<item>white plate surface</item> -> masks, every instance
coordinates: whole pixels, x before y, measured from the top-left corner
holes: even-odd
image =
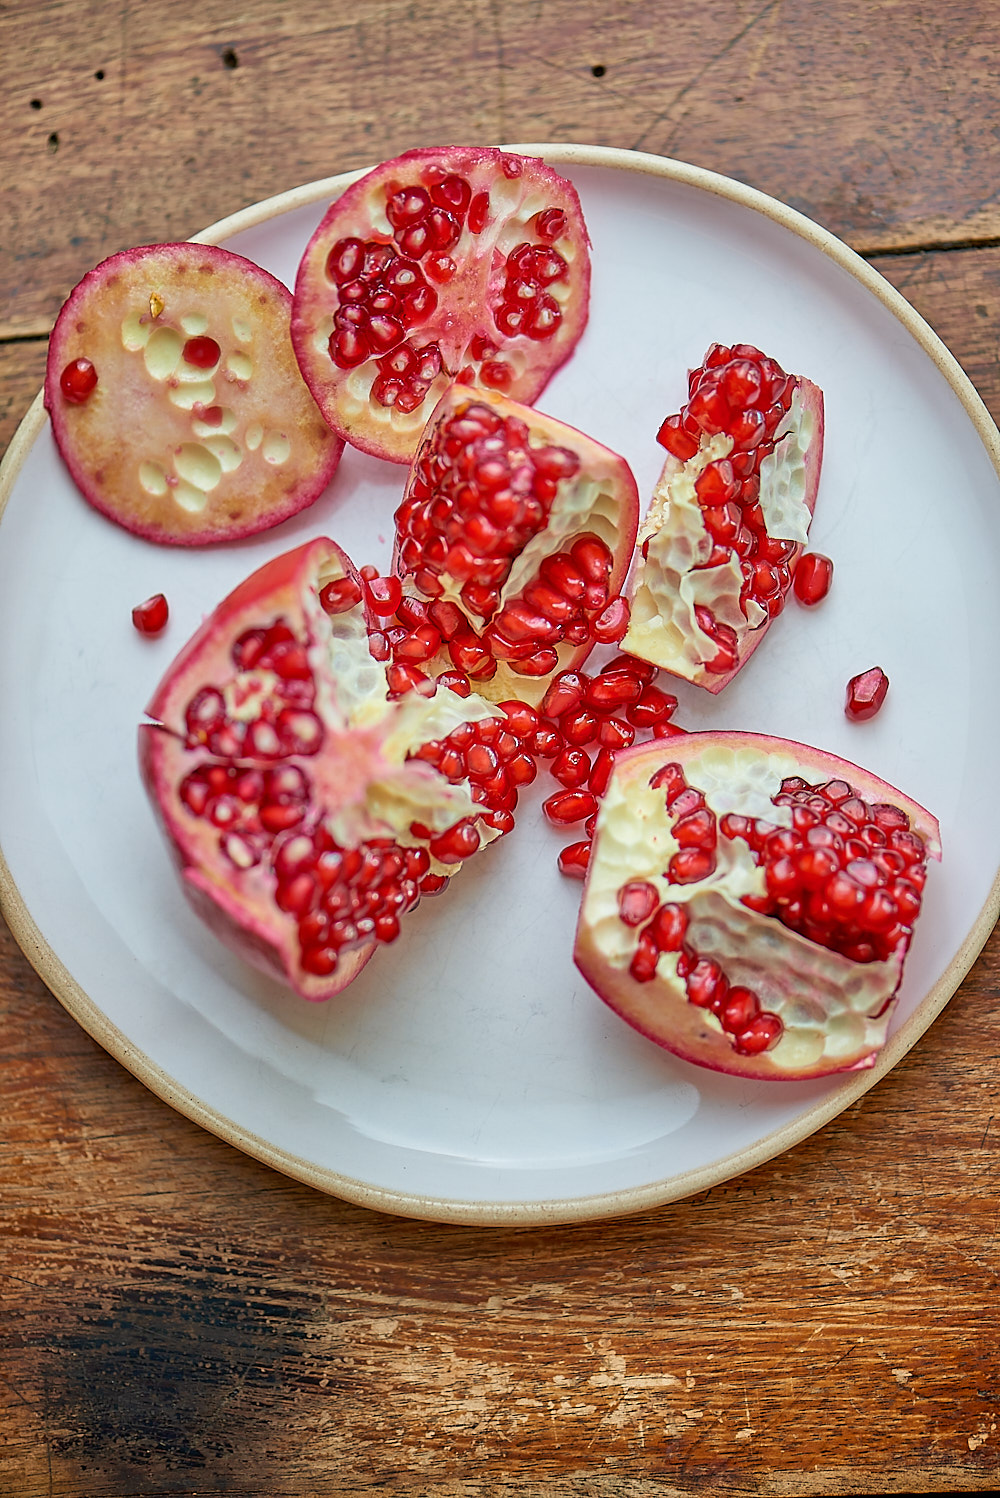
[[[563,841],[537,811],[549,779],[523,798],[516,833],[472,863],[444,899],[426,902],[343,996],[321,1007],[302,1003],[222,950],[186,907],[136,774],[135,729],[153,689],[174,654],[217,600],[261,562],[318,533],[334,537],[359,562],[387,563],[404,470],[349,451],[325,496],[306,513],[250,542],[193,553],[145,544],[96,515],[75,492],[37,409],[11,451],[0,537],[0,842],[7,865],[4,912],[38,969],[83,1025],[160,1095],[246,1151],[322,1189],[384,1209],[444,1220],[492,1223],[574,1220],[634,1210],[698,1190],[779,1152],[846,1107],[907,1050],[949,997],[992,927],[1000,846],[1000,801],[979,796],[1000,738],[1000,706],[991,686],[1000,620],[1000,513],[995,430],[957,366],[913,312],[839,243],[784,207],[723,178],[629,153],[558,147],[541,149],[577,183],[593,242],[592,319],[579,349],[538,403],[626,455],[646,496],[660,468],[657,424],[685,398],[685,374],[713,341],[752,341],[826,391],[827,453],[811,543],[836,559],[832,595],[812,613],[790,605],[743,673],[719,698],[681,685],[678,719],[687,727],[736,727],[806,740],[865,765],[935,811],[941,820],[945,862],[932,872],[886,1054],[875,1074],[811,1083],[746,1083],[681,1064],[628,1029],[585,985],[570,962],[579,886],[558,876],[555,857]],[[308,237],[343,178],[278,198],[221,227],[225,242],[290,283]],[[850,725],[841,710],[848,677],[878,662],[893,682],[885,709],[871,724]],[[146,642],[130,626],[131,606],[162,590],[173,610],[165,636]]]

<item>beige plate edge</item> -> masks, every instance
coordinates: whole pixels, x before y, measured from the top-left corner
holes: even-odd
[[[943,1010],[988,939],[1000,912],[1000,869],[988,898],[947,970],[885,1047],[873,1068],[846,1079],[834,1092],[797,1119],[751,1146],[707,1166],[638,1188],[546,1202],[464,1202],[378,1188],[286,1152],[237,1125],[185,1089],[113,1025],[51,950],[27,909],[0,850],[0,909],[19,945],[49,989],[87,1033],[169,1106],[251,1157],[320,1191],[378,1211],[437,1222],[487,1226],[526,1226],[591,1221],[633,1214],[688,1197],[746,1172],[783,1153],[831,1121],[882,1079],[907,1053]],[[948,381],[965,408],[1000,477],[1000,435],[975,387],[950,351],[903,297],[857,254],[828,231],[776,199],[727,177],[673,159],[610,147],[535,143],[509,146],[522,154],[541,156],[555,166],[597,166],[661,177],[718,195],[767,216],[815,246],[861,282],[904,325]],[[213,224],[194,237],[195,242],[217,243],[286,212],[340,195],[365,169],[311,182],[253,205]],[[24,460],[47,421],[40,391],[21,422],[0,467],[0,521]]]

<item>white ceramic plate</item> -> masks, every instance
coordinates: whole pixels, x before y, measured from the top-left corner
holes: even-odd
[[[932,873],[888,1047],[874,1072],[825,1082],[752,1084],[683,1065],[641,1038],[609,1012],[576,974],[570,958],[579,887],[555,871],[560,838],[536,810],[550,783],[524,799],[517,832],[465,870],[453,891],[409,916],[403,940],[383,951],[338,1001],[310,1007],[249,970],[204,931],[181,897],[135,770],[135,727],[161,673],[206,612],[259,563],[317,533],[333,536],[360,562],[386,563],[404,470],[349,451],[326,495],[306,513],[251,542],[194,553],[150,546],[107,523],[80,499],[60,462],[38,402],[11,447],[0,497],[0,836],[4,911],[23,946],[59,999],[98,1040],[166,1101],[249,1153],[326,1191],[385,1210],[441,1220],[522,1224],[592,1218],[637,1210],[703,1189],[776,1154],[838,1114],[899,1059],[949,999],[996,919],[1000,802],[977,791],[993,775],[1000,707],[991,689],[1000,623],[1000,514],[996,430],[956,362],[901,298],[837,240],[787,208],[730,180],[652,156],[567,146],[521,148],[560,164],[578,186],[595,247],[591,323],[576,354],[539,403],[627,456],[646,495],[661,465],[654,432],[685,397],[685,374],[713,340],[754,342],[826,390],[828,448],[812,544],[836,559],[834,592],[811,614],[790,605],[748,667],[720,698],[683,688],[678,719],[689,727],[740,727],[809,741],[866,765],[938,813],[945,862]],[[207,231],[290,282],[313,226],[354,173],[278,197]],[[841,711],[846,680],[877,662],[893,683],[880,717],[852,726]],[[157,590],[169,596],[172,622],[161,640],[145,641],[130,626],[131,606]]]

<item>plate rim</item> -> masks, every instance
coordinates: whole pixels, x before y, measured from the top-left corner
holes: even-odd
[[[844,1112],[897,1065],[945,1008],[984,946],[1000,914],[1000,867],[985,901],[944,973],[886,1044],[873,1068],[846,1078],[824,1098],[754,1143],[706,1165],[639,1186],[544,1201],[460,1200],[378,1186],[305,1159],[251,1132],[174,1080],[164,1067],[130,1041],[75,979],[45,940],[13,879],[0,844],[0,910],[25,956],[56,998],[87,1034],[166,1105],[246,1155],[320,1192],[377,1211],[415,1219],[459,1225],[499,1227],[567,1224],[627,1216],[682,1200],[745,1173],[789,1150]],[[1000,432],[971,380],[950,350],[903,296],[865,260],[831,232],[789,205],[737,180],[676,159],[621,148],[570,143],[507,144],[504,149],[541,157],[555,166],[603,167],[661,178],[708,192],[773,219],[841,266],[882,302],[928,355],[961,401],[1000,479]],[[190,242],[213,244],[321,199],[333,200],[373,168],[365,167],[315,180],[264,199],[214,222],[192,237]],[[0,466],[0,524],[23,464],[48,420],[40,390],[17,428]]]

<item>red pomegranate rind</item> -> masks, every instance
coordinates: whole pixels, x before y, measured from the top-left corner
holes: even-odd
[[[750,345],[712,346],[703,365],[690,376],[691,395],[682,412],[664,422],[658,437],[669,453],[638,537],[640,553],[634,581],[630,626],[622,641],[623,648],[717,694],[747,662],[786,603],[797,558],[803,553],[816,501],[822,463],[824,424],[823,392],[807,378],[786,375],[775,362]]]
[[[760,735],[709,731],[621,752],[600,810],[577,933],[574,960],[595,991],[633,1027],[686,1061],[757,1080],[806,1078],[871,1067],[883,1043],[925,883],[927,858],[940,859],[939,825],[931,814],[878,777],[823,750]]]
[[[101,263],[78,284],[61,311],[50,340],[44,396],[57,445],[81,493],[100,512],[133,533],[157,543],[192,546],[237,539],[277,525],[315,501],[332,478],[344,444],[330,432],[298,370],[290,342],[290,293],[279,281],[241,256],[216,247],[184,243],[157,245],[124,251]],[[93,377],[80,379],[80,364],[93,365]]]
[[[626,460],[573,428],[503,396],[455,384],[440,400],[424,430],[397,515],[394,566],[408,595],[429,604],[431,621],[442,631],[442,648],[430,671],[449,668],[466,672],[478,692],[496,702],[516,698],[537,704],[554,675],[582,664],[595,644],[594,622],[623,587],[635,545],[639,502],[635,480]]]
[[[346,190],[328,211],[305,251],[296,280],[291,335],[303,374],[333,430],[356,447],[394,462],[409,462],[433,406],[453,380],[497,390],[531,404],[573,350],[587,322],[590,277],[589,242],[576,189],[540,160],[482,147],[419,149],[382,164]]]
[[[363,601],[360,575],[335,543],[320,538],[277,558],[245,581],[214,611],[181,652],[149,704],[150,723],[141,725],[139,753],[142,776],[194,908],[232,950],[309,1000],[324,1000],[346,987],[382,941],[394,940],[401,917],[426,894],[436,893],[472,852],[498,835],[461,776],[450,781],[419,754],[426,742],[444,739],[461,723],[481,723],[496,714],[481,698],[440,691],[432,701],[413,694],[404,702],[389,701],[384,668],[368,654],[368,630],[376,620]],[[344,582],[339,600],[328,590]]]

